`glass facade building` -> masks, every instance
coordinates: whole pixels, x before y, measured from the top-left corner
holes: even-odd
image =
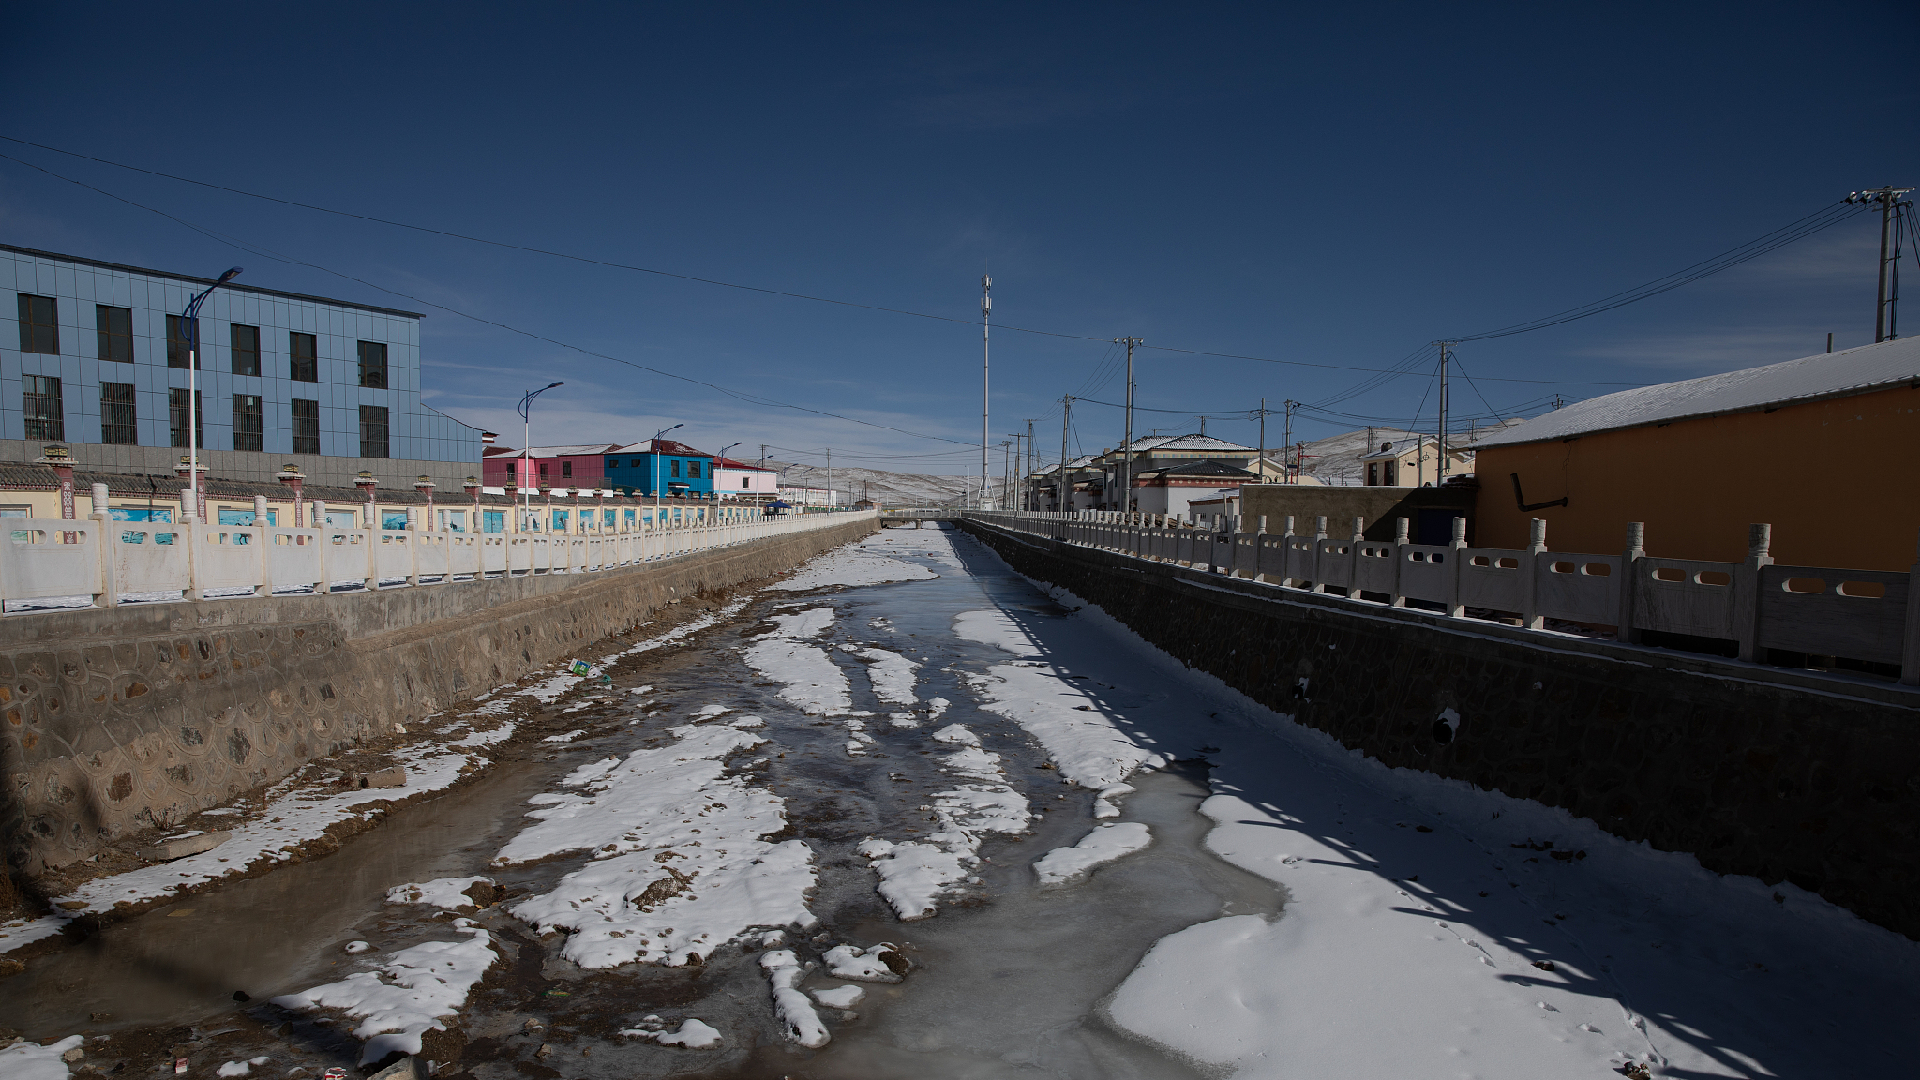
[[[445,485],[480,471],[481,432],[422,403],[419,313],[273,290],[237,280],[214,290],[199,315],[198,428],[203,461],[214,475],[267,479],[292,460],[316,482],[347,481],[360,469],[372,470],[383,484],[409,484],[422,473]],[[0,312],[17,316],[15,328],[0,328],[0,459],[33,460],[45,441],[67,442],[81,465],[115,471],[170,472],[187,443],[187,329],[179,313],[211,280],[0,244],[0,284],[16,293],[14,304],[0,299]]]

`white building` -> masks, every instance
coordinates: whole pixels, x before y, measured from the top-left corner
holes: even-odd
[[[833,506],[841,504],[840,492],[822,488],[783,485],[778,488],[779,498],[795,506]]]
[[[745,500],[771,501],[781,493],[778,471],[748,464],[724,457],[714,459],[712,466],[712,478],[716,498],[723,500]]]

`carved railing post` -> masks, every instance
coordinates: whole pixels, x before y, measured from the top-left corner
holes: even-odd
[[[1739,659],[1750,662],[1759,661],[1758,645],[1760,626],[1759,582],[1762,568],[1773,563],[1770,553],[1770,523],[1753,523],[1749,529],[1748,556],[1744,562],[1735,567],[1733,577],[1733,620]]]

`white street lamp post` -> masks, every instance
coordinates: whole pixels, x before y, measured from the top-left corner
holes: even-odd
[[[197,458],[199,421],[197,402],[198,339],[197,326],[198,312],[206,299],[213,291],[243,272],[243,268],[236,266],[227,270],[211,285],[190,301],[183,315],[188,341],[188,420],[186,436],[189,448],[189,505],[182,508],[182,517],[198,520],[200,499]]]

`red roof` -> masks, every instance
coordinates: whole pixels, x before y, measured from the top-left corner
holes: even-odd
[[[718,457],[714,459],[715,467],[752,471],[774,472],[775,470],[741,462],[730,458]]]
[[[706,458],[711,456],[692,447],[674,440],[660,439],[640,442],[617,448],[609,448],[608,453],[622,454],[647,453],[658,453],[663,455]]]

